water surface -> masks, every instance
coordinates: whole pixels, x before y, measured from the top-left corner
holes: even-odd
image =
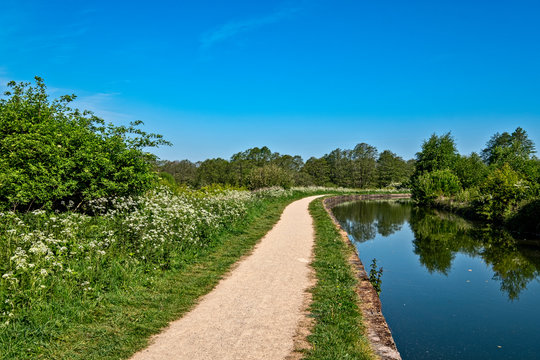
[[[540,359],[540,250],[536,247],[524,246],[506,232],[471,223],[455,215],[443,212],[416,208],[410,203],[395,201],[359,201],[336,206],[333,212],[356,246],[367,271],[373,258],[377,258],[377,265],[383,267],[381,300],[384,314],[393,334],[397,346],[404,359]]]

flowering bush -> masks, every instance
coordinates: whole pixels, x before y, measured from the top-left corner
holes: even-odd
[[[40,210],[25,214],[10,212],[0,213],[0,324],[6,325],[18,315],[18,311],[53,295],[56,289],[62,288],[63,293],[69,292],[73,296],[90,296],[120,281],[128,270],[135,267],[150,271],[178,266],[179,255],[188,250],[207,246],[216,233],[233,226],[246,215],[247,208],[257,197],[249,192],[223,189],[214,189],[203,191],[185,191],[177,195],[164,188],[149,192],[146,196],[94,200],[87,205],[94,216],[84,215],[76,212],[52,213]]]

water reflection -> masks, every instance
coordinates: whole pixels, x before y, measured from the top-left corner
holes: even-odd
[[[333,212],[337,219],[339,219],[344,229],[358,242],[363,242],[374,239],[378,233],[383,236],[388,236],[401,229],[404,223],[408,221],[410,217],[412,207],[411,202],[405,201],[377,201],[372,201],[352,202],[342,204],[334,208]],[[341,221],[341,219],[346,219],[346,221]]]
[[[450,213],[415,207],[410,203],[399,201],[360,201],[340,205],[334,208],[333,212],[344,228],[355,241],[362,242],[374,239],[377,235],[388,236],[401,229],[404,223],[408,222],[414,235],[413,245],[415,254],[419,257],[419,262],[431,273],[439,273],[448,276],[457,253],[480,258],[493,269],[493,279],[500,283],[500,290],[505,293],[510,300],[517,300],[521,292],[526,289],[529,283],[540,276],[540,251],[538,247],[525,246],[504,230],[474,224]]]

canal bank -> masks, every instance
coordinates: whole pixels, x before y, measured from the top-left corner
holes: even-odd
[[[410,201],[367,201],[348,201],[335,206],[332,211],[356,248],[363,263],[368,264],[374,257],[384,270],[380,299],[387,322],[403,359],[428,360],[511,359],[528,360],[537,359],[540,352],[540,338],[537,331],[540,314],[538,303],[540,299],[540,248],[525,246],[504,231],[468,221],[452,213],[415,206]]]
[[[397,348],[391,332],[382,311],[382,306],[377,292],[369,280],[369,277],[354,245],[351,241],[347,233],[342,227],[332,212],[332,208],[340,204],[353,201],[366,200],[377,200],[406,199],[410,198],[410,194],[367,194],[365,195],[348,195],[329,197],[322,200],[324,208],[332,220],[339,232],[341,239],[353,250],[348,259],[350,265],[358,281],[356,288],[356,292],[360,300],[360,309],[361,309],[367,337],[375,354],[383,360],[393,360],[402,359]]]

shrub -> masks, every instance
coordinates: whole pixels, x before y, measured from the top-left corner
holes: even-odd
[[[248,178],[249,188],[252,189],[257,189],[277,186],[282,187],[285,189],[289,189],[293,184],[293,180],[288,171],[277,166],[277,165],[272,164],[259,167],[255,168],[250,171]]]
[[[457,176],[451,171],[447,169],[439,170],[424,173],[417,178],[412,184],[411,189],[413,199],[424,204],[429,204],[438,197],[455,195],[461,188],[460,182]]]
[[[527,192],[527,182],[521,179],[518,173],[511,168],[506,162],[501,168],[496,168],[492,169],[485,181],[480,187],[480,191],[483,195],[478,200],[474,202],[474,206],[477,212],[489,220],[497,221],[501,221],[511,213],[525,196]]]
[[[145,133],[137,127],[143,122],[135,122],[128,126],[116,126],[108,124],[90,112],[71,108],[67,105],[75,99],[75,95],[65,95],[50,102],[43,79],[35,77],[36,86],[27,83],[7,83],[10,90],[5,93],[6,99],[0,99],[0,209],[27,210],[39,208],[61,208],[63,203],[73,202],[76,206],[95,198],[141,194],[152,186],[156,179],[150,161],[154,157],[141,149],[167,143],[158,135]]]

